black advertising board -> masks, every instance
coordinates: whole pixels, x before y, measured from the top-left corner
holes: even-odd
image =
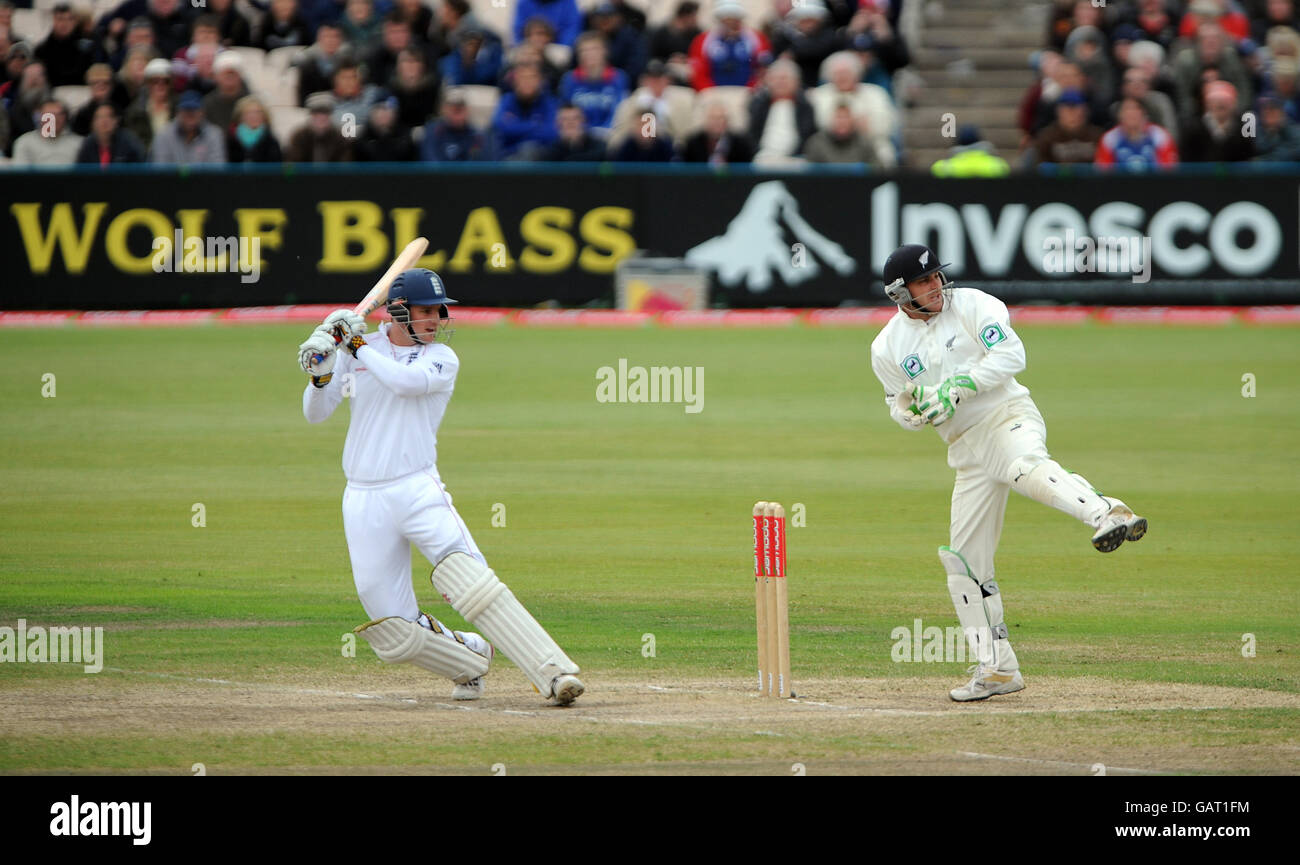
[[[872,175],[859,172],[776,173],[594,168],[578,170],[498,165],[448,171],[426,166],[287,168],[257,171],[8,172],[0,175],[0,249],[6,273],[0,306],[9,309],[198,308],[296,303],[355,303],[406,241],[423,234],[432,242],[422,265],[440,271],[455,296],[477,306],[611,305],[616,262],[636,252],[686,259],[712,271],[716,305],[808,307],[883,303],[879,275],[885,256],[900,242],[925,242],[935,247],[954,281],[982,286],[1008,300],[1104,303],[1296,302],[1300,297],[1300,174],[1043,177],[953,181],[918,175]],[[232,259],[222,265],[223,239],[245,243],[242,275]],[[180,249],[201,240],[205,245],[187,263]]]

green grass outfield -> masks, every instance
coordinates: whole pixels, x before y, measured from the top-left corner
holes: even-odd
[[[1062,514],[1013,495],[997,564],[1009,625],[1029,687],[1021,694],[961,708],[946,700],[965,665],[892,663],[890,630],[903,625],[956,625],[935,548],[946,542],[952,473],[934,433],[905,434],[888,417],[867,357],[872,330],[561,330],[463,326],[452,342],[463,368],[439,441],[440,473],[491,565],[583,668],[591,691],[572,710],[547,709],[508,662],[498,658],[485,700],[457,713],[446,699],[448,687],[409,667],[384,667],[363,642],[352,659],[341,653],[343,635],[365,619],[353,589],[339,511],[347,408],[319,427],[304,422],[296,348],[311,326],[14,330],[1,334],[0,624],[104,626],[107,669],[92,676],[71,665],[0,663],[0,771],[184,771],[201,761],[212,771],[487,771],[497,762],[526,771],[786,771],[797,760],[813,771],[1083,771],[1099,760],[1149,771],[1300,771],[1300,639],[1296,617],[1300,332],[1294,329],[1105,327],[1022,327],[1030,365],[1021,377],[1045,414],[1053,456],[1150,518],[1148,538],[1105,556],[1091,550],[1087,530]],[[807,523],[788,534],[794,681],[817,705],[774,704],[747,693],[755,661],[749,507],[758,498],[803,504]],[[598,404],[596,369],[619,362],[705,368],[703,412],[688,415],[681,405]],[[464,626],[427,585],[427,567],[417,555],[417,592],[431,613]],[[1256,376],[1257,397],[1242,397],[1243,374]],[[193,504],[205,506],[206,528],[191,526]],[[1254,634],[1256,657],[1242,657],[1243,634]],[[44,374],[55,375],[56,396],[41,397]],[[499,503],[507,525],[491,525]]]

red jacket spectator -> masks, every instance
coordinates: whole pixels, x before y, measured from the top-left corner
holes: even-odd
[[[690,53],[694,88],[700,90],[714,86],[756,86],[765,68],[772,60],[771,47],[765,35],[743,25],[744,9],[734,2],[721,2],[715,8],[716,26],[696,37],[691,46]]]
[[[1115,166],[1132,169],[1144,169],[1178,165],[1178,152],[1172,136],[1164,128],[1149,122],[1147,110],[1141,101],[1133,98],[1125,98],[1121,103],[1119,111],[1119,124],[1106,132],[1098,143],[1095,164],[1099,166]]]
[[[1234,3],[1230,9],[1228,0],[1192,0],[1180,23],[1178,34],[1180,38],[1193,39],[1196,35],[1198,26],[1204,21],[1217,21],[1224,32],[1230,35],[1235,43],[1251,36],[1251,26],[1248,18]]]

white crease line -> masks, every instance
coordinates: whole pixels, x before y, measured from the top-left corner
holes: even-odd
[[[195,677],[147,671],[137,671],[111,667],[105,667],[103,671],[196,683],[225,685],[281,693],[288,693],[317,696],[328,696],[408,704],[420,704],[419,700],[412,698],[316,689],[297,688],[267,683],[248,683],[205,677]],[[604,724],[682,728],[710,731],[717,729],[711,726],[686,722],[603,717],[596,715],[568,714],[573,720]],[[430,701],[423,704],[437,709],[535,717],[548,713],[507,709],[499,709],[483,706],[470,706],[438,701]]]
[[[422,704],[416,698],[360,694],[352,692],[297,688],[267,683],[247,683],[207,677],[194,677],[172,674],[105,667],[103,671],[208,684],[217,684],[283,693],[341,697],[407,704]],[[842,712],[844,718],[861,718],[885,715],[899,717],[958,717],[963,713],[960,709],[922,710],[891,708],[853,707],[800,699],[772,701],[772,705],[786,703],[796,706],[827,708]],[[1235,707],[1217,706],[1173,706],[1136,708],[1110,707],[1042,709],[1007,709],[983,708],[979,715],[1037,715],[1167,711],[1229,711]],[[572,718],[598,723],[655,726],[712,731],[714,726],[667,720],[645,720],[573,714]],[[432,700],[424,704],[447,710],[523,715],[539,715],[543,713],[475,706]],[[711,694],[734,695],[733,691],[717,689],[682,688],[671,690],[688,691],[693,694]],[[648,688],[661,689],[655,686],[632,686],[633,690]],[[607,690],[617,691],[621,686],[615,685]]]
[[[997,760],[1087,769],[1091,770],[1096,764],[1086,764],[1029,758],[984,754],[975,752],[955,751],[958,755],[971,758]],[[1167,772],[1111,766],[1107,764],[1103,764],[1105,773],[1117,772],[1148,775],[1154,775],[1171,774]]]

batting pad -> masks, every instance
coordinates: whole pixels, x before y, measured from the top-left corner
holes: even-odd
[[[388,663],[401,663],[408,662],[461,684],[488,673],[489,659],[473,651],[448,633],[439,634],[399,617],[388,617],[369,622],[353,630],[368,641],[379,658]]]
[[[1110,508],[1109,503],[1081,476],[1066,470],[1053,459],[1038,462],[1022,457],[1012,464],[1013,488],[1019,493],[1070,515],[1094,528],[1098,526],[1101,518]]]
[[[978,661],[987,667],[1002,671],[1018,671],[1018,660],[1010,645],[1004,619],[1002,599],[995,580],[991,578],[982,583],[976,578],[960,553],[947,546],[940,546],[937,552],[947,574],[949,590],[959,620],[968,642]]]
[[[436,565],[431,574],[432,584],[458,612],[519,667],[543,696],[552,697],[552,682],[558,675],[579,673],[579,669],[521,604],[490,568],[469,554],[457,552],[449,555]]]

